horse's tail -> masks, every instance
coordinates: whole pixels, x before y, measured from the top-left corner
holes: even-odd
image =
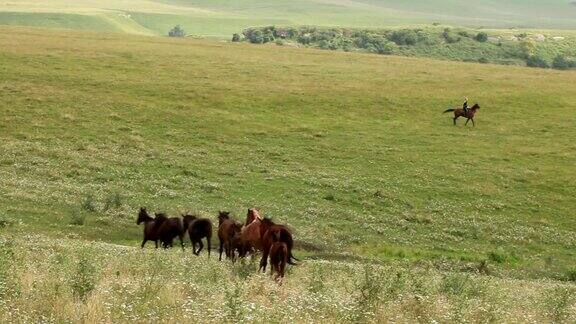
[[[456,110],[454,109],[448,109],[443,112],[443,113],[452,112]]]
[[[288,264],[292,265],[296,265],[298,264],[294,262],[296,261],[301,261],[295,257],[294,256],[292,253],[291,249],[289,252],[287,263],[288,261]]]

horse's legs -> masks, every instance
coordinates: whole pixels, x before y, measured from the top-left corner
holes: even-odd
[[[210,235],[208,236],[207,237],[207,242],[208,256],[210,259],[211,247],[211,235]]]
[[[467,125],[470,120],[470,118],[468,118],[465,124],[466,127]]]
[[[223,245],[224,245],[222,241],[220,241],[219,244],[220,244],[219,247],[219,261],[221,261],[221,257],[223,252]]]
[[[453,124],[456,125],[456,121],[458,118],[458,116],[455,116],[453,119]]]
[[[263,272],[265,272],[267,264],[267,259],[269,254],[269,250],[264,249],[263,252],[262,258],[260,262],[260,269],[258,270],[262,269]]]
[[[280,264],[279,274],[280,272],[280,277],[283,278],[284,276],[286,263],[285,261]]]
[[[158,249],[158,240],[154,240],[155,244],[155,248]]]
[[[475,123],[473,118],[471,118],[473,126],[474,127],[475,127]]]
[[[184,235],[182,233],[181,235],[180,233],[179,238],[181,245],[182,250],[184,251],[184,242],[183,244],[184,239]]]
[[[147,241],[147,239],[144,239],[141,244],[141,248],[144,248],[145,244]]]
[[[198,241],[199,245],[199,249],[197,251],[196,255],[199,255],[201,250],[203,249],[204,245],[202,242],[202,239],[199,239]]]

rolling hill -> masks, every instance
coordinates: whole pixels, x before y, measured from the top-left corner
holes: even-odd
[[[158,321],[199,322],[237,321],[280,322],[338,321],[571,322],[576,321],[575,216],[575,71],[559,71],[282,47],[270,47],[212,41],[14,27],[0,27],[0,321]],[[233,264],[179,250],[163,251],[139,248],[142,228],[134,223],[139,206],[176,215],[189,210],[214,219],[218,210],[228,210],[241,220],[249,207],[259,207],[264,215],[293,227],[301,265],[290,269],[283,285],[279,286],[249,262]],[[454,125],[445,108],[460,105],[464,96],[482,105],[474,126]]]
[[[378,28],[389,26],[440,23],[475,27],[551,29],[576,29],[576,7],[567,0],[544,1],[540,0],[522,1],[464,0],[412,1],[386,0],[317,0],[275,1],[251,0],[238,1],[220,0],[178,0],[82,1],[60,0],[34,1],[12,1],[2,0],[0,4],[0,25],[41,26],[148,34],[163,35],[176,24],[182,24],[188,33],[210,37],[227,38],[233,33],[250,26],[271,25],[311,25]]]

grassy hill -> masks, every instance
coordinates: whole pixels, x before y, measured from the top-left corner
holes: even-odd
[[[227,38],[234,32],[250,26],[273,25],[305,25],[363,27],[381,27],[412,24],[430,24],[434,22],[475,27],[572,29],[576,28],[576,7],[568,0],[545,1],[541,0],[521,1],[466,0],[406,1],[392,0],[388,1],[376,0],[317,0],[279,1],[248,0],[240,1],[216,0],[167,0],[93,1],[48,0],[22,2],[0,1],[0,25],[45,26],[123,32],[143,34],[164,34],[176,24],[181,24],[191,34],[223,38]]]
[[[0,227],[2,251],[0,263],[0,320],[39,319],[189,320],[204,310],[209,319],[286,320],[288,315],[303,321],[323,317],[327,320],[429,320],[574,321],[574,261],[576,249],[574,118],[576,73],[305,49],[275,48],[195,40],[3,27],[0,34]],[[142,229],[135,224],[136,209],[141,206],[174,214],[192,210],[214,219],[218,210],[229,210],[242,219],[248,207],[259,206],[264,214],[293,227],[303,265],[290,270],[284,286],[279,287],[249,264],[232,267],[213,259],[191,257],[191,252],[138,250]],[[452,126],[450,115],[440,113],[447,107],[460,105],[463,95],[482,104],[475,127]],[[203,291],[209,291],[214,298],[207,300]]]

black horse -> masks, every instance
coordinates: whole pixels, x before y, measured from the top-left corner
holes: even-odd
[[[194,215],[182,215],[184,227],[184,230],[188,232],[193,248],[193,253],[198,256],[204,245],[201,239],[206,238],[207,244],[208,255],[210,256],[211,246],[212,228],[213,228],[211,220],[206,218],[199,218]],[[196,244],[198,244],[200,248],[196,249]]]

